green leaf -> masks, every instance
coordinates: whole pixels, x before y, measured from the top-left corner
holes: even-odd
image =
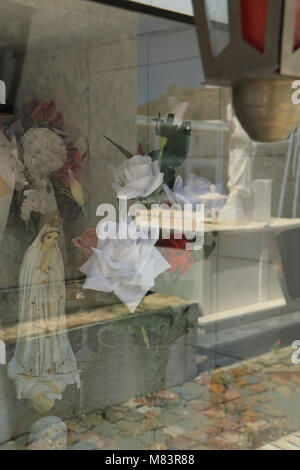
[[[148,336],[144,327],[142,326],[141,325],[141,329],[143,337],[144,343],[149,350],[150,347],[150,342]]]
[[[164,151],[165,148],[168,141],[169,140],[165,137],[160,137],[160,151],[158,159],[158,165],[161,170],[162,163],[162,159]]]
[[[170,166],[165,166],[163,165],[161,170],[164,174],[164,182],[171,190],[173,187],[175,182],[176,176],[174,168],[168,167]]]
[[[196,251],[193,252],[194,261],[196,262],[201,260],[205,260],[208,259],[211,254],[212,254],[216,247],[216,243],[214,240],[211,245],[204,245],[202,250]]]
[[[132,154],[124,148],[106,136],[103,137],[110,142],[113,145],[128,159],[132,158],[133,156],[133,154]]]
[[[191,126],[191,122],[184,122],[178,130],[176,126],[173,126],[173,131],[169,137],[168,142],[164,150],[164,153],[162,159],[164,165],[169,166],[174,168],[181,166],[184,162],[188,155],[189,148],[190,144]]]
[[[149,155],[153,161],[157,161],[159,157],[160,151],[160,149],[155,150],[151,151],[151,153],[149,153]]]

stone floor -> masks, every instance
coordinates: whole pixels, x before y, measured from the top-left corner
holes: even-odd
[[[129,450],[145,449],[150,450],[208,450],[219,449],[224,450],[257,449],[300,430],[300,366],[292,365],[291,356],[293,352],[292,348],[280,349],[275,347],[269,353],[224,369],[215,369],[212,373],[205,372],[192,381],[168,390],[164,390],[148,396],[138,397],[120,405],[97,411],[91,414],[66,421],[68,429],[68,444],[70,449]],[[16,449],[27,448],[28,434],[20,437],[15,441],[4,444],[0,449]]]

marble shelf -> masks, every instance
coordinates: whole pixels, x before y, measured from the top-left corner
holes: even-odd
[[[263,223],[259,222],[250,222],[246,224],[214,223],[207,219],[204,219],[204,233],[221,232],[232,232],[236,233],[243,232],[258,232],[270,230],[273,231],[295,228],[300,226],[300,219],[272,218],[269,222]],[[154,228],[158,218],[160,230],[168,229],[168,217],[170,217],[171,232],[181,233],[182,231],[183,222],[182,219],[183,215],[182,211],[170,211],[166,210],[156,211],[153,211],[153,220],[149,214],[150,211],[140,211],[135,220],[137,225],[136,226]],[[193,218],[193,229],[195,229],[195,216],[193,212],[190,216],[187,214],[188,217]]]
[[[203,225],[203,234],[208,240],[212,234],[216,235],[216,249],[206,261],[197,261],[183,276],[179,276],[175,286],[171,273],[163,273],[156,283],[155,291],[170,294],[176,292],[184,298],[198,302],[203,315],[213,315],[221,314],[229,317],[242,310],[244,314],[252,314],[254,306],[261,305],[263,311],[275,302],[283,302],[283,292],[276,271],[271,248],[275,236],[281,232],[300,227],[300,219],[271,218],[267,223],[250,223],[242,225],[213,223],[206,219]],[[138,226],[154,227],[158,222],[161,230],[168,230],[168,210],[163,210],[160,214],[156,211],[156,217],[152,220],[148,218],[149,212],[142,212],[137,216],[136,221]],[[182,233],[182,211],[171,211],[171,232]],[[188,282],[191,287],[185,297],[184,286]]]

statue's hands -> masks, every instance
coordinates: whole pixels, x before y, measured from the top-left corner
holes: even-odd
[[[49,271],[49,255],[50,254],[46,253],[43,258],[42,262],[40,266],[40,270],[45,273],[48,273]]]

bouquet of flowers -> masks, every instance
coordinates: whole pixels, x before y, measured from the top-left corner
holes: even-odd
[[[156,124],[156,134],[159,136],[160,148],[151,151],[149,155],[145,155],[141,145],[139,147],[137,156],[133,154],[109,138],[105,137],[108,141],[114,145],[127,159],[119,169],[113,169],[115,179],[115,183],[113,186],[119,198],[136,199],[145,204],[158,203],[163,202],[167,200],[165,194],[163,184],[167,185],[169,189],[173,187],[176,177],[175,168],[180,167],[184,162],[188,155],[191,132],[191,121],[183,122],[180,126],[174,123],[174,114],[169,114],[166,120],[162,119],[160,115],[154,121]]]
[[[65,132],[62,114],[58,112],[54,102],[40,102],[31,99],[18,114],[13,116],[4,116],[0,121],[0,127],[9,139],[16,138],[18,145],[18,151],[15,192],[12,207],[13,213],[22,219],[28,227],[37,217],[59,209],[64,220],[74,220],[82,210],[85,215],[85,196],[82,184],[84,173],[88,167],[88,145],[86,139],[82,138],[76,139]]]
[[[134,155],[108,137],[104,137],[121,152],[127,158],[119,168],[112,168],[115,179],[113,186],[118,198],[134,199],[146,205],[165,203],[170,206],[174,204],[182,208],[184,204],[200,204],[199,195],[209,192],[211,185],[210,181],[192,174],[184,187],[182,176],[176,174],[176,169],[182,165],[188,156],[191,132],[192,132],[191,122],[186,121],[179,125],[174,123],[175,116],[170,113],[165,121],[160,115],[153,120],[156,124],[155,129],[156,135],[159,136],[160,148],[152,151],[146,156],[139,144],[138,155]],[[197,259],[207,258],[216,246],[215,239],[212,244],[204,247],[200,254],[195,252],[187,251],[185,247],[187,242],[183,234],[179,241],[172,236],[167,240],[159,240],[157,244],[163,252],[165,257],[171,265],[170,271],[176,278],[186,273]]]

